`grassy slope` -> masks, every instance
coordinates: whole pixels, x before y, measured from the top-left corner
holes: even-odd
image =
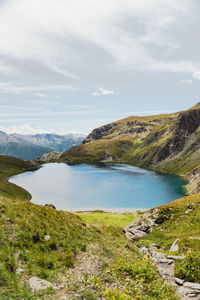
[[[8,178],[13,175],[27,171],[34,170],[35,168],[30,161],[26,161],[21,159],[0,155],[0,197],[8,197],[6,198],[17,199],[15,198],[26,200],[30,200],[31,196],[28,192],[21,188],[9,182],[8,183]]]
[[[176,299],[171,290],[163,284],[162,280],[155,269],[146,258],[146,261],[137,252],[134,245],[128,242],[121,228],[114,226],[86,226],[82,220],[76,215],[46,207],[35,205],[27,201],[0,199],[1,218],[0,221],[0,236],[1,240],[0,249],[0,299],[61,299],[65,295],[69,295],[69,299],[97,299],[104,294],[104,299],[135,299],[136,297],[144,299]],[[48,280],[54,284],[62,285],[62,289],[57,291],[48,290],[44,292],[33,293],[28,287],[27,280],[32,276],[36,276]],[[25,271],[18,275],[17,270],[20,267]],[[90,273],[91,268],[86,267],[92,263],[94,272]],[[49,235],[50,239],[46,240],[45,235]],[[82,263],[86,260],[86,266]],[[68,270],[72,267],[72,271]]]
[[[113,161],[128,163],[142,167],[164,172],[177,173],[175,174],[184,175],[196,168],[200,167],[199,144],[199,137],[200,133],[198,129],[192,134],[188,135],[188,143],[184,141],[185,147],[183,151],[172,150],[172,153],[162,159],[162,153],[165,153],[171,146],[171,144],[176,143],[177,135],[180,131],[175,129],[182,123],[183,131],[180,135],[188,134],[184,132],[184,126],[190,126],[188,120],[193,119],[188,115],[196,111],[198,112],[200,108],[199,103],[198,105],[185,112],[163,115],[157,115],[145,117],[131,117],[117,121],[113,131],[105,133],[101,139],[97,139],[79,146],[73,147],[69,150],[63,153],[60,159],[61,161],[75,163],[104,160],[104,153],[106,149],[112,156]],[[144,124],[149,128],[147,133],[137,133],[137,134],[128,132],[131,127],[135,128],[139,125],[130,125],[136,121],[138,121]],[[177,143],[181,143],[180,139]],[[182,114],[184,118],[181,119]]]
[[[137,242],[138,247],[139,246],[143,245],[148,247],[150,244],[155,243],[159,245],[164,249],[167,254],[176,255],[185,255],[186,258],[176,263],[176,276],[184,279],[188,281],[200,282],[200,258],[199,254],[200,248],[200,193],[192,195],[182,198],[178,199],[166,205],[159,207],[161,216],[168,216],[168,219],[161,224],[156,227],[143,238]],[[178,237],[178,241],[179,249],[176,253],[170,253],[169,250],[172,244]],[[195,239],[191,239],[191,237],[195,237]]]
[[[89,212],[84,212],[76,213],[76,215],[80,216],[86,224],[87,223],[96,225],[113,226],[118,226],[125,227],[133,221],[135,217],[135,214],[129,213],[125,213],[121,214],[113,213],[101,212],[100,210],[99,212],[93,211],[95,212],[87,213]]]

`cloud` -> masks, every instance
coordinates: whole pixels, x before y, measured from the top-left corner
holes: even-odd
[[[117,93],[112,90],[108,90],[101,87],[100,87],[97,92],[94,92],[90,95],[95,96],[102,96],[113,95],[117,95]]]
[[[192,76],[193,76],[193,78],[200,80],[200,71],[195,71],[197,72],[194,72]]]
[[[66,85],[50,85],[32,86],[24,85],[24,86],[13,83],[0,83],[0,92],[5,93],[17,94],[21,94],[29,92],[51,91],[70,91],[74,90],[74,88]],[[45,97],[45,94],[40,93],[36,93],[35,96]]]
[[[40,92],[32,94],[37,97],[45,98],[48,97],[47,94],[43,93],[38,93]]]
[[[28,81],[35,82],[39,80],[43,84],[57,80],[74,85],[85,80],[88,76],[94,74],[94,70],[100,77],[102,69],[111,71],[122,70],[145,71],[150,70],[174,72],[195,72],[200,66],[199,59],[198,30],[200,23],[198,12],[198,3],[194,0],[165,0],[127,0],[123,2],[119,0],[84,0],[61,0],[57,1],[51,0],[11,0],[0,13],[0,33],[1,37],[0,48],[0,72],[7,78],[13,77],[24,82]],[[86,68],[88,74],[84,76]]]
[[[182,84],[187,83],[189,83],[187,84],[192,83],[192,80],[190,79],[184,79],[179,81],[181,82],[179,83],[184,83]]]

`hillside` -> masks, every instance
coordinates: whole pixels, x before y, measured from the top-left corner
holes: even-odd
[[[111,161],[129,163],[141,167],[163,172],[169,172],[184,176],[189,180],[188,191],[192,193],[198,192],[200,187],[200,103],[187,110],[171,114],[158,115],[141,117],[132,116],[103,126],[92,131],[80,146],[73,147],[67,151],[60,157],[60,161],[72,163],[89,162],[106,160]]]
[[[135,245],[128,241],[122,229],[117,226],[87,225],[77,216],[68,212],[58,211],[51,208],[35,205],[27,201],[0,199],[1,220],[0,227],[1,240],[0,249],[1,254],[0,263],[0,299],[56,299],[60,300],[69,299],[83,299],[87,300],[102,299],[108,300],[115,299],[123,300],[140,299],[169,299],[173,300],[177,299],[172,289],[164,284],[155,267],[151,264],[149,259],[143,257],[139,254]]]
[[[10,134],[0,131],[0,153],[5,155],[12,156],[25,159],[32,160],[42,156],[43,154],[48,153],[54,151],[60,151],[62,152],[70,148],[75,145],[79,145],[83,141],[84,137],[83,135],[73,134],[60,135],[56,134],[38,134],[32,135]]]
[[[13,184],[9,182],[8,181],[9,177],[23,172],[37,169],[41,166],[40,165],[34,162],[6,156],[2,155],[0,155],[0,197],[5,197],[13,199],[17,199],[30,200],[31,196],[29,193],[22,188]]]

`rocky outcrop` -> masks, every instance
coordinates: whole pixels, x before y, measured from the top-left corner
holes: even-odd
[[[200,192],[200,167],[195,169],[194,170],[186,175],[189,181],[189,182],[187,186],[188,191],[191,193],[198,193],[199,190]]]
[[[180,299],[187,300],[193,298],[199,300],[200,298],[200,284],[195,283],[186,281],[175,276],[175,264],[177,260],[181,260],[186,257],[183,255],[169,255],[164,253],[167,250],[156,244],[151,244],[147,247],[141,245],[141,243],[137,243],[138,250],[141,254],[145,255],[150,258],[152,262],[156,267],[159,273],[163,280],[175,290],[177,295]],[[141,239],[159,225],[170,218],[174,213],[169,209],[160,210],[159,208],[155,208],[148,211],[144,213],[141,217],[130,224],[125,228],[125,233],[128,239],[134,242],[139,239]],[[169,252],[175,252],[179,250],[179,238],[177,238],[171,245]],[[188,214],[187,210],[185,213]],[[195,238],[199,237],[192,237]]]
[[[84,139],[82,143],[84,144],[92,141],[95,140],[101,139],[101,138],[110,134],[114,132],[114,130],[117,125],[117,123],[111,123],[106,125],[105,125],[95,129],[85,138],[87,139]]]
[[[126,234],[127,238],[133,241],[134,241],[144,236],[148,234],[147,233],[152,231],[156,226],[161,224],[166,220],[169,218],[169,214],[160,214],[160,210],[156,208],[155,208],[143,214],[143,215],[140,219],[133,222],[128,225],[125,229]]]
[[[153,263],[157,268],[160,275],[166,283],[166,284],[171,285],[173,289],[175,289],[177,296],[184,300],[188,300],[192,298],[196,300],[200,300],[200,284],[195,283],[191,282],[187,282],[179,278],[175,277],[174,272],[175,265],[175,261],[178,259],[182,259],[185,257],[183,256],[166,256],[165,254],[161,252],[162,250],[159,246],[154,244],[155,245],[150,245],[150,247],[149,248],[143,247],[138,248],[138,252],[145,254],[150,257]],[[159,248],[159,252],[155,248]]]
[[[53,152],[47,153],[43,155],[39,158],[34,161],[37,163],[41,163],[39,164],[53,162],[59,159],[62,154],[62,152],[58,152],[54,151]]]
[[[66,162],[91,162],[101,160],[110,160],[119,162],[128,163],[144,168],[146,168],[162,172],[173,173],[187,177],[191,183],[189,192],[194,193],[200,191],[199,168],[200,170],[200,105],[198,104],[188,110],[172,114],[140,117],[130,117],[100,127],[93,130],[84,141],[82,145],[73,148],[63,153],[60,160]],[[123,142],[129,145],[122,149]],[[106,149],[110,154],[105,153]]]

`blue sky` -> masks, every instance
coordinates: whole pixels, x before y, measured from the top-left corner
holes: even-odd
[[[188,108],[200,100],[200,42],[199,38],[200,30],[200,6],[197,0],[125,0],[21,0],[0,0],[0,130],[11,132],[31,133],[48,131],[60,133],[77,132],[87,134],[94,128],[109,122],[131,115],[144,115],[176,111]]]

